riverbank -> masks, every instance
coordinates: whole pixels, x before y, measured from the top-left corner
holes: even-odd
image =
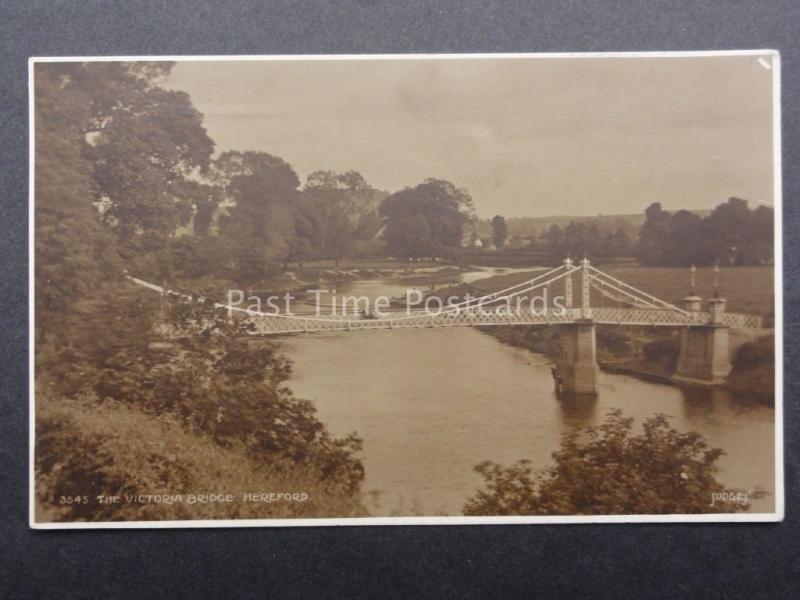
[[[167,289],[209,298],[225,303],[229,290],[240,290],[247,296],[283,298],[287,293],[297,300],[307,299],[311,289],[323,289],[332,290],[340,286],[357,282],[377,281],[382,279],[400,281],[409,288],[434,289],[437,284],[455,284],[467,273],[479,274],[485,270],[479,267],[461,267],[441,261],[416,261],[412,262],[385,260],[340,261],[338,266],[332,261],[319,261],[290,268],[245,286],[238,282],[212,277],[188,279],[173,279],[166,282]]]
[[[598,366],[605,372],[632,376],[646,381],[674,386],[673,380],[679,347],[674,332],[652,334],[642,329],[635,329],[630,333],[622,333],[613,326],[597,325],[596,332]],[[737,396],[767,404],[774,403],[774,360],[772,336],[766,336],[742,345],[733,358],[731,371],[726,381],[718,387],[726,389]],[[552,361],[557,360],[560,351],[556,329],[526,326],[477,327],[481,331],[509,345],[547,356]]]
[[[648,381],[672,385],[680,347],[677,330],[628,326],[624,328],[611,325],[598,325],[596,331],[598,364],[604,371],[634,376]],[[732,357],[732,369],[726,381],[722,386],[738,396],[752,398],[762,403],[772,403],[774,399],[774,338],[769,335],[744,343]],[[772,269],[768,267],[724,268],[720,275],[720,290],[726,294],[728,306],[738,310],[760,315],[770,324],[773,313]],[[504,343],[548,356],[552,360],[556,360],[559,353],[557,331],[553,328],[510,326],[506,327],[478,327],[481,331],[494,337]],[[608,269],[614,274],[654,295],[676,302],[675,289],[680,289],[681,281],[687,277],[684,269],[626,267]],[[535,276],[536,270],[511,275],[486,278],[472,285],[459,285],[439,291],[437,295],[453,294],[462,297],[467,293],[475,297],[489,294],[523,282]],[[704,277],[703,284],[698,286],[697,294],[713,295],[710,272],[699,274]],[[596,297],[593,291],[592,303],[602,303],[604,299]],[[556,295],[562,291],[557,286]]]

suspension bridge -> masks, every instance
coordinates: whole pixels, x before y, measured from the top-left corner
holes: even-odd
[[[686,382],[710,385],[721,383],[730,371],[729,330],[736,329],[753,332],[762,329],[761,317],[725,312],[726,301],[716,296],[707,300],[706,310],[702,310],[703,300],[694,294],[694,275],[692,271],[691,294],[683,299],[682,307],[666,302],[596,268],[585,258],[576,264],[568,257],[561,265],[521,283],[479,297],[423,309],[409,309],[370,313],[353,311],[334,315],[266,313],[215,302],[214,307],[240,316],[244,330],[251,336],[302,334],[327,331],[370,331],[386,329],[534,325],[558,326],[561,352],[557,366],[558,378],[564,391],[577,394],[595,394],[597,389],[595,325],[644,326],[681,328],[681,349],[675,378]],[[129,276],[134,283],[165,295],[180,296],[197,302],[196,298]],[[535,305],[535,299],[542,290],[562,291],[559,303]],[[580,298],[574,298],[574,278],[580,281]],[[592,306],[592,291],[601,301],[601,306]],[[616,307],[605,307],[602,299],[611,299]]]

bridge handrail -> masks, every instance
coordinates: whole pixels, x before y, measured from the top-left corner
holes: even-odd
[[[562,266],[534,278],[499,291],[467,302],[478,307],[516,296],[550,284],[577,271],[581,267],[575,267],[568,271],[534,285],[529,285],[565,267]],[[330,317],[301,315],[290,315],[279,313],[268,313],[232,306],[214,301],[214,307],[245,314],[248,317],[267,317],[290,320],[317,321],[323,323],[340,323],[346,320],[347,315]],[[191,300],[203,301],[203,298],[194,298],[190,295],[166,289],[164,287],[127,275],[128,279],[139,285],[163,294],[167,293],[175,295]],[[461,303],[445,306],[433,316],[449,312],[457,312],[472,308]],[[399,321],[409,318],[419,318],[417,314],[410,315],[405,311],[406,315],[400,316],[377,317],[370,320],[385,321]],[[527,285],[528,287],[503,296],[498,294]],[[424,312],[429,313],[426,309]]]

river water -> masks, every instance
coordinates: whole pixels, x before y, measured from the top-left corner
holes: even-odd
[[[697,431],[726,453],[720,460],[719,478],[729,487],[745,490],[764,489],[769,495],[753,501],[752,512],[772,512],[774,504],[774,410],[770,406],[738,399],[721,390],[684,390],[623,375],[600,373],[598,399],[593,402],[560,401],[554,394],[548,357],[501,343],[489,335],[467,327],[359,332],[334,332],[284,338],[280,344],[295,366],[288,385],[298,396],[312,400],[332,434],[339,436],[355,430],[364,439],[365,500],[372,516],[432,515],[460,515],[465,501],[481,487],[482,479],[472,468],[485,459],[506,464],[525,458],[538,467],[547,466],[563,435],[574,426],[599,423],[610,409],[619,408],[638,423],[659,411],[671,416],[676,429]],[[389,279],[353,282],[340,286],[336,293],[369,296],[402,294],[407,284]],[[481,275],[466,274],[473,280]]]

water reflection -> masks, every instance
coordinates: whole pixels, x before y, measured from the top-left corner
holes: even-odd
[[[573,427],[582,427],[590,425],[595,421],[596,410],[598,403],[598,399],[596,395],[558,393],[553,394],[559,404],[562,414],[564,424]]]

